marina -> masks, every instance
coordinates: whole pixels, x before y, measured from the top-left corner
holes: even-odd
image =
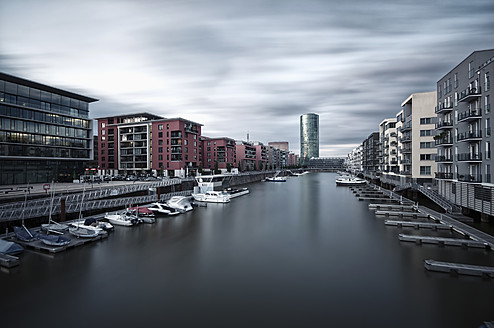
[[[420,247],[411,243],[398,243],[396,228],[417,224],[429,234],[437,234],[443,238],[457,234],[465,240],[474,234],[463,235],[455,228],[447,230],[445,217],[439,222],[432,218],[412,221],[377,220],[368,203],[360,202],[349,188],[336,187],[333,173],[311,173],[291,178],[282,184],[259,182],[248,184],[249,194],[235,199],[226,204],[211,203],[174,216],[158,215],[155,224],[139,224],[132,227],[117,226],[106,238],[56,253],[29,247],[20,255],[18,265],[10,267],[2,266],[0,281],[3,287],[0,305],[9,314],[2,318],[5,325],[27,326],[48,318],[47,309],[58,308],[57,322],[62,323],[79,314],[81,307],[103,326],[153,325],[166,315],[168,326],[228,325],[241,317],[246,326],[255,326],[267,319],[275,326],[317,326],[319,322],[331,323],[344,322],[357,307],[360,314],[350,326],[390,327],[413,311],[422,315],[411,317],[402,327],[446,326],[451,327],[478,326],[481,322],[492,319],[489,300],[494,290],[491,280],[463,274],[458,279],[424,268],[424,259],[446,262],[464,262],[479,266],[494,267],[494,260],[489,250],[475,247]],[[58,294],[71,286],[71,302],[60,302]],[[336,247],[349,242],[349,238],[354,241],[351,247]],[[399,206],[399,195],[390,195],[397,203],[392,206]],[[146,316],[135,316],[136,311],[145,310]],[[383,315],[382,308],[386,306],[391,310]],[[393,228],[385,222],[402,224]],[[22,316],[24,309],[29,309],[29,316]],[[466,298],[471,301],[466,306],[461,300]],[[37,296],[45,295],[41,304]],[[434,303],[423,301],[434,297]],[[84,325],[74,322],[75,327]]]
[[[395,226],[400,228],[405,227],[409,227],[417,229],[421,229],[426,228],[424,229],[443,230],[453,230],[453,226],[439,223],[420,222],[412,221],[406,221],[390,220],[386,220],[385,219],[384,224],[390,226]]]

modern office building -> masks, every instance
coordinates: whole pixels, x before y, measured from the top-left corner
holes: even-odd
[[[436,176],[439,194],[464,209],[473,210],[483,215],[492,217],[494,213],[494,185],[492,179],[494,167],[492,166],[491,147],[493,140],[490,123],[492,119],[491,100],[494,96],[490,81],[494,73],[494,49],[480,51],[475,51],[462,61],[437,82],[437,105],[436,110],[437,118],[435,143],[437,147],[437,155],[436,159],[438,166]]]
[[[300,115],[300,144],[301,146],[300,155],[301,165],[307,165],[310,158],[313,157],[319,157],[319,115],[312,113]]]
[[[236,144],[234,139],[229,138],[225,137],[217,138],[212,138],[201,136],[201,146],[202,150],[201,155],[201,161],[203,169],[211,171],[217,166],[218,170],[225,171],[232,168],[236,167]]]
[[[85,163],[93,159],[93,138],[92,121],[89,117],[89,104],[96,101],[96,99],[6,74],[0,72],[0,184],[15,184],[38,183],[56,181],[71,181],[84,173]]]
[[[102,174],[145,175],[184,176],[195,174],[199,166],[200,160],[200,148],[201,124],[181,118],[167,118],[147,113],[131,114],[98,118],[99,153],[99,166]]]

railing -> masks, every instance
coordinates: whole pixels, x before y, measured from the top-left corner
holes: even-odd
[[[460,161],[481,161],[482,159],[482,153],[459,153],[461,154],[457,154],[457,160]]]
[[[481,94],[481,88],[480,86],[477,88],[468,88],[460,93],[458,100],[459,102],[467,100],[472,97],[479,97]]]
[[[436,139],[435,141],[435,145],[451,145],[453,142],[453,138],[449,137],[444,137],[446,138]]]
[[[458,114],[458,122],[469,119],[469,118],[480,119],[482,115],[481,113],[481,109],[479,108],[474,108],[476,109],[469,110]]]
[[[482,131],[480,130],[476,131],[468,132],[465,132],[457,135],[457,141],[461,141],[471,139],[477,139],[482,138]]]
[[[435,178],[438,179],[453,179],[454,175],[453,173],[437,172],[435,174]]]
[[[435,162],[452,162],[453,160],[451,156],[447,156],[439,155],[441,156],[436,156],[435,158]]]
[[[463,175],[458,174],[458,181],[476,183],[481,183],[482,181],[482,175],[478,174],[474,175],[469,174]]]
[[[461,207],[458,206],[446,199],[440,195],[439,195],[437,191],[433,189],[424,187],[424,186],[415,183],[413,187],[419,191],[437,204],[450,213],[461,213]]]
[[[446,104],[441,103],[438,107],[437,105],[435,108],[435,113],[439,113],[443,111],[448,111],[452,110],[453,106],[452,103]]]
[[[437,129],[446,128],[451,128],[453,125],[453,123],[449,121],[442,121],[440,122],[435,124],[435,128]]]

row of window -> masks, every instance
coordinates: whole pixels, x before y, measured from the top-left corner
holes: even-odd
[[[57,148],[41,146],[15,145],[0,144],[0,153],[4,156],[10,156],[14,157],[18,156],[33,157],[45,157],[66,158],[70,158],[89,159],[89,150],[70,149],[64,148]]]
[[[90,148],[89,140],[84,140],[72,138],[58,137],[42,135],[26,133],[20,133],[4,131],[0,131],[0,142],[14,143],[25,144],[44,145],[55,146],[70,147],[79,148]]]
[[[39,133],[44,135],[63,136],[70,137],[83,138],[90,139],[90,131],[83,129],[71,128],[67,127],[33,122],[13,119],[5,118],[0,118],[0,129],[4,130],[22,132]]]
[[[30,120],[34,120],[38,122],[44,122],[77,127],[89,128],[90,124],[89,120],[80,119],[71,117],[64,116],[32,110],[8,106],[0,104],[0,115],[15,118],[20,118]]]

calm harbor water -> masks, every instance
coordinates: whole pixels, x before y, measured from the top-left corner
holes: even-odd
[[[36,325],[59,327],[185,327],[478,327],[483,321],[494,320],[492,301],[494,282],[486,279],[428,272],[424,269],[423,259],[431,259],[494,266],[494,255],[486,251],[401,243],[396,236],[401,232],[458,237],[451,233],[388,227],[368,209],[368,202],[359,202],[348,188],[335,186],[335,173],[314,173],[289,179],[286,183],[255,183],[248,185],[251,194],[233,200],[230,204],[212,204],[172,218],[160,218],[155,225],[142,225],[133,228],[119,227],[106,240],[81,247],[54,256],[27,251],[21,257],[21,265],[13,271],[0,273],[0,310],[2,327],[29,327]]]

